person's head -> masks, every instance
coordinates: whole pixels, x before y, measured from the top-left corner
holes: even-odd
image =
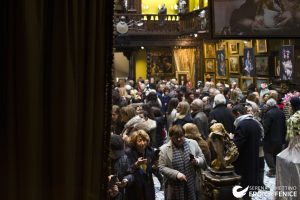
[[[248,93],[247,99],[250,101],[257,103],[258,99],[257,100],[257,96],[254,92],[249,94]]]
[[[143,130],[137,130],[132,133],[129,139],[129,144],[132,148],[136,148],[139,152],[144,153],[144,151],[149,143],[150,143],[150,138],[148,134]]]
[[[209,91],[209,95],[210,97],[214,97],[216,92],[216,88],[210,88]]]
[[[269,98],[270,94],[269,96],[269,93],[265,93],[262,97],[262,101],[266,103]]]
[[[189,104],[187,103],[189,102],[183,101],[179,103],[176,109],[177,110],[177,114],[178,113],[181,115],[185,115],[189,112],[190,108]]]
[[[191,139],[197,139],[201,136],[201,132],[200,134],[198,127],[195,124],[191,123],[186,123],[183,127],[183,128],[185,132],[185,137]]]
[[[126,122],[128,121],[136,115],[136,111],[134,107],[129,105],[130,106],[123,107],[121,108],[120,113],[121,117],[121,121]]]
[[[119,106],[115,105],[113,105],[112,108],[112,117],[111,117],[114,122],[120,119],[120,110]]]
[[[300,111],[300,98],[298,97],[293,97],[290,99],[290,103],[294,112],[298,111],[299,109]]]
[[[204,105],[208,105],[209,101],[209,96],[204,96],[202,99]]]
[[[169,102],[168,103],[168,107],[167,112],[169,115],[172,111],[172,110],[177,108],[179,101],[177,98],[171,98]]]
[[[269,98],[273,98],[276,102],[278,99],[278,92],[275,90],[270,90],[269,93],[270,94]]]
[[[203,101],[199,99],[195,99],[191,104],[191,109],[193,112],[202,111],[203,111],[203,107],[204,105]]]
[[[269,107],[273,107],[277,105],[277,103],[273,98],[269,98],[271,99],[267,100],[266,105]]]
[[[214,106],[212,107],[215,107],[219,105],[226,105],[226,100],[223,94],[217,94],[214,98]]]
[[[224,89],[224,85],[223,84],[219,82],[219,83],[216,84],[216,88],[222,93]]]
[[[110,144],[110,148],[111,152],[110,155],[112,159],[116,159],[116,158],[118,155],[118,153],[123,152],[124,148],[124,142],[121,136],[119,135],[113,134],[112,136],[111,134]]]
[[[184,138],[185,132],[183,128],[181,127],[183,126],[178,125],[174,125],[170,127],[169,131],[169,135],[171,139],[172,143],[173,144],[177,147],[182,147],[184,142]]]
[[[232,108],[232,112],[235,118],[238,118],[240,116],[245,115],[247,111],[245,107],[243,105],[239,104],[237,105],[236,105]]]

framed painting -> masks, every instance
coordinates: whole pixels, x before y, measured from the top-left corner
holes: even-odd
[[[256,41],[256,52],[259,53],[267,53],[267,40],[263,39],[259,39],[257,40]]]
[[[225,56],[226,56],[228,52],[227,43],[228,42],[222,41],[221,41],[217,43],[216,46],[216,50],[224,50],[225,52]]]
[[[255,66],[254,53],[253,48],[245,48],[244,51],[244,58],[243,58],[244,60],[242,72],[243,76],[254,76],[255,74]]]
[[[252,83],[253,85],[253,79],[252,77],[248,77],[242,76],[244,77],[241,77],[240,89],[245,92],[247,92],[248,88]]]
[[[230,42],[228,43],[229,47],[229,54],[238,54],[239,52],[239,47],[237,42]]]
[[[274,76],[279,77],[280,75],[280,60],[278,56],[275,56],[274,59]]]
[[[216,77],[214,73],[204,73],[204,82],[209,82],[212,81],[210,82],[216,83]]]
[[[240,59],[239,61],[239,56],[229,56],[228,61],[229,59],[229,73],[238,73],[240,72],[239,67],[240,67],[239,64]]]
[[[230,78],[229,76],[229,81],[230,85],[234,83],[236,83],[237,86],[241,85],[240,84],[240,79],[237,75],[236,77],[231,76]]]
[[[176,77],[179,85],[184,85],[186,83],[189,76],[189,72],[187,71],[177,71],[176,73]]]
[[[172,52],[170,51],[154,51],[152,52],[151,53],[151,76],[156,76],[157,74],[164,75],[174,75],[175,67],[173,60]]]
[[[244,48],[252,48],[252,40],[244,40],[243,42],[244,44]]]
[[[294,46],[291,45],[281,46],[279,53],[280,59],[280,76],[281,80],[292,80],[293,78],[293,74],[294,62],[293,57],[294,59]]]
[[[269,84],[269,78],[261,77],[257,77],[256,80],[256,88],[259,89],[261,88],[261,84],[265,83],[268,84]]]
[[[228,83],[228,79],[227,78],[223,78],[221,79],[216,79],[216,85],[218,83],[222,83],[224,85]]]
[[[256,75],[260,76],[258,75],[261,75],[265,76],[269,75],[269,57],[267,56],[257,56],[255,57]]]
[[[216,63],[215,59],[214,59],[208,58],[210,59],[205,59],[205,72],[215,72],[215,67],[216,67],[215,63]]]
[[[216,51],[215,44],[213,43],[205,43],[204,46],[204,57],[207,58],[216,58]]]
[[[227,63],[225,57],[225,51],[223,50],[218,50],[217,53],[217,61],[216,74],[216,78],[220,79],[221,78],[227,78]]]

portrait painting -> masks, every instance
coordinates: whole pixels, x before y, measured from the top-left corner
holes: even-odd
[[[221,41],[217,43],[216,46],[216,50],[224,50],[225,52],[225,57],[228,51],[227,44],[227,42],[223,41],[222,41]]]
[[[216,51],[215,44],[213,43],[205,43],[204,46],[204,57],[207,58],[216,58]]]
[[[236,42],[229,42],[229,53],[232,54],[238,54],[239,53],[238,48],[238,43]]]
[[[217,61],[216,74],[217,78],[226,78],[227,74],[227,69],[226,65],[225,52],[224,50],[218,50],[217,53]]]
[[[205,71],[208,72],[215,72],[215,59],[205,59]]]
[[[257,40],[256,41],[256,52],[259,53],[267,53],[267,40],[263,39],[259,39]]]
[[[280,75],[280,60],[278,56],[275,56],[274,59],[274,76],[279,77]]]
[[[247,91],[249,86],[252,84],[253,84],[253,78],[251,77],[241,77],[241,82],[240,89],[245,92]]]
[[[240,70],[239,69],[240,65],[239,67],[239,56],[229,56],[228,61],[229,59],[229,73],[239,73]]]
[[[253,48],[245,48],[244,51],[244,61],[243,65],[244,64],[242,72],[243,76],[254,76],[255,74],[255,66],[254,53]]]
[[[187,71],[182,71],[178,72],[177,70],[176,75],[176,77],[179,85],[184,85],[186,83],[189,76],[189,72]]]
[[[240,85],[240,78],[238,77],[232,77],[232,75],[229,79],[229,81],[230,85],[234,83],[236,83],[237,87],[238,86]]]
[[[284,45],[286,46],[282,46],[279,51],[280,65],[280,76],[281,80],[292,80],[293,76],[293,72],[294,54],[294,46],[290,45]]]
[[[174,66],[172,52],[170,51],[158,51],[156,52],[151,52],[151,76],[153,76],[157,74],[169,74],[169,75],[174,73]]]
[[[256,56],[256,60],[255,64],[256,68],[256,75],[269,75],[269,57],[267,56]]]
[[[267,78],[257,77],[256,82],[256,87],[257,89],[261,89],[261,84],[265,83],[268,84],[269,84],[269,79]]]

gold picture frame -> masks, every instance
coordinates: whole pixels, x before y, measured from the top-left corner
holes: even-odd
[[[190,76],[189,75],[189,71],[176,71],[176,77],[179,85],[184,85],[187,80],[188,80]]]
[[[228,57],[229,63],[229,73],[240,73],[240,57],[238,56],[230,56]]]
[[[280,75],[280,60],[278,56],[275,56],[274,59],[274,76],[279,77]]]
[[[240,79],[240,88],[243,92],[247,92],[248,88],[250,84],[253,84],[253,77],[242,76]]]
[[[215,72],[216,64],[216,60],[211,58],[207,58],[206,60],[205,58],[205,72]]]
[[[223,50],[218,50],[217,52],[216,69],[216,78],[219,79],[223,79],[227,78],[228,74],[228,61],[229,60],[225,59],[225,51]]]
[[[252,48],[252,40],[244,40],[243,45],[244,43],[244,48]]]
[[[216,58],[216,48],[214,43],[204,43],[204,57],[207,58]]]
[[[259,89],[260,89],[260,85],[263,83],[269,84],[270,81],[269,78],[263,77],[257,77],[255,82],[256,84],[256,88]]]
[[[267,40],[263,39],[257,39],[256,42],[256,52],[259,53],[267,53]]]
[[[238,76],[230,76],[229,79],[229,83],[231,86],[234,81],[238,87],[240,84],[240,77]]]
[[[227,55],[228,51],[227,42],[223,41],[219,41],[221,42],[216,43],[216,51],[219,50],[224,50],[225,51],[225,55]]]
[[[239,52],[239,46],[237,42],[229,42],[228,44],[229,48],[228,46],[229,50],[229,54],[238,54]]]
[[[224,84],[228,84],[228,79],[226,78],[217,78],[215,84],[220,83]]]

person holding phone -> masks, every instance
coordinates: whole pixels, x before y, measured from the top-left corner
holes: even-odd
[[[159,158],[159,168],[164,177],[165,200],[185,200],[183,199],[195,200],[197,199],[196,190],[199,186],[196,185],[198,182],[196,174],[196,171],[202,168],[206,168],[206,162],[203,154],[196,141],[189,139],[185,138],[185,132],[181,125],[173,125],[169,131],[170,141],[162,146],[160,149],[161,150]]]
[[[153,164],[152,160],[154,151],[149,145],[150,141],[149,135],[143,130],[137,130],[132,133],[129,138],[129,145],[130,147],[127,154],[129,161],[129,166],[128,172],[133,176],[133,180],[126,188],[126,199],[132,199],[155,200],[155,193],[154,184],[152,176],[153,170]]]

